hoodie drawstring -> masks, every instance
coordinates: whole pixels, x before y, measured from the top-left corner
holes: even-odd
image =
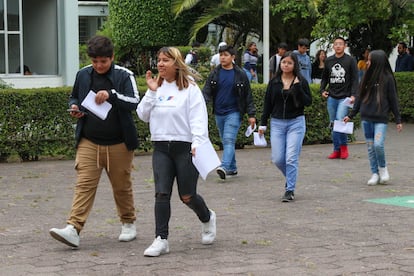
[[[105,146],[106,152],[106,168],[105,168],[108,173],[109,171],[109,146]],[[97,163],[97,168],[100,168],[100,163],[99,165],[100,157],[100,145],[97,145],[97,159],[96,157]]]

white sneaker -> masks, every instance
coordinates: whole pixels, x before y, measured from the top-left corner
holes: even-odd
[[[210,210],[210,219],[208,222],[204,223],[202,223],[202,244],[207,245],[211,244],[214,242],[216,235],[216,215],[214,211],[212,210]]]
[[[390,177],[388,172],[387,167],[379,167],[379,173],[380,181],[378,181],[382,184],[385,184],[388,180],[389,182]]]
[[[377,173],[373,173],[375,174],[372,174],[371,178],[368,180],[367,185],[377,185],[379,180],[379,175]]]
[[[153,242],[144,252],[144,256],[155,257],[162,255],[160,254],[165,254],[169,253],[169,249],[168,240],[166,239],[162,239],[159,235]]]
[[[131,241],[135,239],[137,234],[136,229],[136,227],[134,223],[123,223],[122,226],[121,230],[121,234],[119,236],[119,241],[126,242]]]
[[[68,245],[72,247],[78,247],[79,245],[80,239],[79,235],[77,231],[73,225],[68,224],[65,228],[61,229],[55,228],[50,229],[49,232],[52,237],[59,241]]]

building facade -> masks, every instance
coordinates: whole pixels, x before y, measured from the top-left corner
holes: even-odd
[[[96,32],[101,26],[108,13],[107,1],[40,0],[0,0],[0,79],[16,88],[27,88],[48,87],[69,86],[73,84],[76,73],[79,69],[79,42],[84,42]],[[28,68],[31,72],[25,72]]]

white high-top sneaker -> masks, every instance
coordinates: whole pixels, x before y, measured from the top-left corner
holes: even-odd
[[[211,244],[214,242],[216,235],[216,215],[214,211],[212,210],[210,210],[210,219],[208,222],[204,223],[202,223],[202,244],[207,245]]]
[[[136,229],[135,223],[123,223],[121,229],[121,233],[119,236],[119,241],[126,242],[131,241],[135,239],[137,234]]]
[[[368,180],[367,185],[377,185],[379,180],[379,175],[377,173],[373,173],[375,174],[372,174],[371,178]]]
[[[53,238],[72,247],[78,247],[79,245],[80,239],[79,235],[73,225],[68,224],[65,228],[61,229],[55,228],[50,229],[49,233]]]
[[[388,180],[389,182],[390,177],[388,172],[387,167],[382,167],[384,168],[379,167],[379,174],[380,180],[378,181],[382,184],[385,184]]]

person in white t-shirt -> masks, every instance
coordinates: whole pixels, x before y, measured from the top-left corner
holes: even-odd
[[[211,59],[210,63],[211,69],[212,70],[217,66],[220,64],[220,56],[219,51],[217,51],[217,53],[212,56]],[[227,46],[227,43],[225,42],[220,42],[218,46],[218,50],[222,47],[225,46]]]

